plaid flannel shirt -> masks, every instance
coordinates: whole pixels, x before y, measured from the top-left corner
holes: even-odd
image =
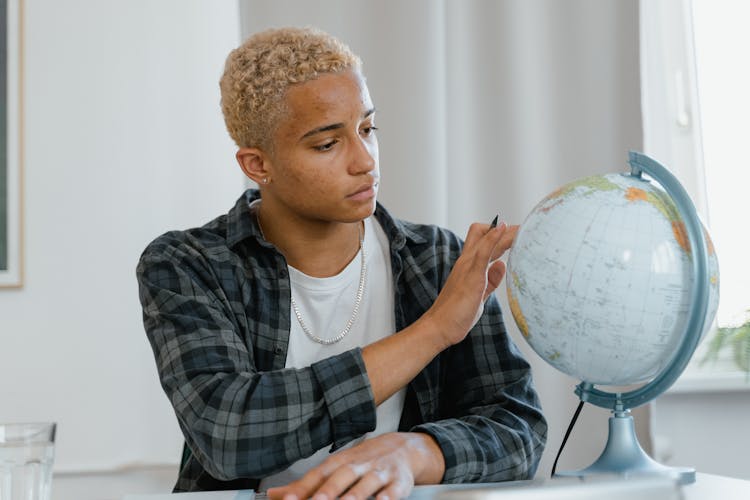
[[[248,189],[228,213],[199,228],[169,232],[155,239],[144,251],[136,268],[145,329],[153,351],[161,384],[173,407],[187,444],[175,491],[256,488],[261,479],[328,445],[332,451],[375,428],[375,404],[360,348],[336,355],[303,369],[285,369],[290,327],[290,284],[285,258],[263,238],[248,206],[260,193]],[[506,333],[497,299],[493,295],[487,302],[482,316],[465,340],[441,353],[410,382],[399,430],[427,433],[436,439],[444,455],[446,467],[443,482],[485,482],[533,478],[546,440],[547,428],[531,378],[530,367]],[[462,241],[446,229],[396,220],[379,204],[374,215],[388,234],[394,283],[396,330],[401,330],[417,320],[434,302],[461,251]]]

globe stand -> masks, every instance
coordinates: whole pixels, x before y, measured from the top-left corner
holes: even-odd
[[[615,410],[609,420],[609,433],[607,442],[603,452],[593,464],[581,470],[557,472],[556,476],[584,478],[601,475],[619,475],[625,477],[645,475],[655,475],[672,477],[680,484],[690,484],[695,482],[695,470],[687,467],[671,467],[660,464],[647,455],[640,445],[636,436],[633,418],[628,410],[620,411]]]

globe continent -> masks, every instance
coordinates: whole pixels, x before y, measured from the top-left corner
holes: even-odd
[[[669,362],[685,333],[693,281],[691,252],[684,224],[671,198],[656,184],[628,175],[610,174],[584,178],[565,185],[542,200],[521,225],[508,259],[507,290],[511,312],[524,337],[537,354],[560,371],[587,382],[600,385],[625,385],[649,381]],[[709,308],[701,335],[708,330],[718,307],[718,264],[708,233],[704,231],[709,249]]]

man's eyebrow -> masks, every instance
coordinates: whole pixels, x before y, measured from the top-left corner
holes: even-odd
[[[341,128],[345,127],[343,123],[336,123],[327,125],[315,128],[305,133],[300,139],[301,140],[316,134],[327,131]]]
[[[316,134],[327,131],[343,128],[345,123],[335,123],[317,127],[305,133],[300,139],[301,140]],[[371,108],[365,112],[362,117],[364,120],[375,113],[375,108]]]

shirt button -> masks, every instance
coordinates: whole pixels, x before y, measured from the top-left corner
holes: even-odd
[[[276,345],[274,349],[274,353],[277,355],[281,355],[283,353],[283,349],[280,345]]]
[[[279,276],[282,278],[286,278],[287,276],[287,270],[283,268],[279,270]]]

